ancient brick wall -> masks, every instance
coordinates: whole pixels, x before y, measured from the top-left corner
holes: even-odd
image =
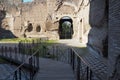
[[[84,2],[81,1],[81,3],[78,3],[80,4],[78,5],[82,7],[79,7],[79,12],[78,12],[77,16],[78,14],[80,25],[79,23],[80,33],[80,37],[79,38],[81,42],[86,43],[88,42],[88,34],[91,27],[90,28],[89,19],[89,15],[90,5],[89,0],[84,0]]]
[[[120,14],[120,9],[119,4],[120,6],[120,1],[118,0],[109,0],[109,42],[108,40],[109,44],[109,50],[108,48],[109,54],[108,53],[109,57],[108,60],[109,58],[109,64],[108,75],[109,73],[108,78],[109,76],[108,80],[120,80],[120,16],[119,12]]]
[[[41,35],[44,36],[49,37],[55,39],[59,39],[58,30],[59,25],[59,21],[62,17],[66,16],[70,17],[73,21],[73,28],[74,32],[73,37],[74,39],[78,39],[79,41],[79,36],[83,34],[83,31],[80,32],[82,33],[79,33],[79,29],[80,30],[84,29],[80,27],[82,26],[77,26],[80,24],[80,20],[78,15],[77,17],[77,12],[79,11],[79,7],[80,7],[79,1],[81,2],[81,0],[39,0],[35,0],[32,2],[25,3],[21,2],[23,0],[9,0],[3,4],[7,6],[5,8],[6,12],[6,16],[3,21],[5,22],[5,21],[9,24],[10,22],[9,28],[10,26],[9,30],[11,30],[16,36],[21,37],[21,35],[26,34],[27,37],[40,37]],[[27,30],[28,25],[31,25],[31,31]],[[38,30],[37,32],[37,27],[40,27],[40,33]],[[87,14],[88,13],[88,9],[86,14]],[[50,20],[49,18],[50,16]],[[81,37],[83,37],[82,35]],[[85,29],[86,31],[86,28]]]
[[[98,52],[95,54],[100,54],[101,56],[105,56],[102,54],[108,54],[103,52],[104,50],[104,43],[107,38],[108,32],[108,25],[107,10],[107,5],[106,0],[92,0],[90,3],[90,8],[89,17],[89,21],[91,28],[91,29],[88,36],[88,44],[91,45],[92,48]]]

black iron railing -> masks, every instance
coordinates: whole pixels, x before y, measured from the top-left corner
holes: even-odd
[[[33,80],[35,74],[39,68],[39,57],[35,56],[38,54],[39,50],[40,49],[37,50],[30,56],[20,65],[14,70],[12,70],[14,71],[10,73],[4,80],[8,80],[11,79],[11,76],[14,76],[12,77],[13,79],[14,80],[22,80],[23,77],[25,77],[25,80]],[[25,74],[23,67],[25,67],[29,68],[29,71]],[[23,75],[21,74],[24,73]]]
[[[78,54],[78,53],[75,52],[74,49],[70,49],[70,63],[74,72],[75,72],[76,78],[78,80],[92,80],[92,71],[86,62],[83,60],[82,59]]]
[[[14,54],[10,54],[13,52],[8,53],[4,52],[2,53],[2,58],[10,62],[10,64],[14,64],[18,66],[12,73],[11,71],[11,74],[7,76],[4,80],[9,80],[9,77],[10,79],[13,74],[13,80],[22,80],[22,77],[25,77],[26,80],[33,80],[33,77],[35,73],[36,73],[39,68],[39,52],[38,54],[39,50],[36,50],[32,55],[28,55],[26,58],[24,54],[18,54],[20,53]],[[24,70],[23,68],[25,68],[25,70],[27,69],[29,71],[25,71]],[[5,51],[7,49],[6,47]],[[32,49],[31,52],[33,52]],[[24,75],[22,75],[23,72]],[[2,50],[4,51],[4,49]],[[21,59],[20,57],[21,55]],[[19,65],[20,64],[22,65]]]
[[[22,79],[24,75],[25,80],[34,80],[34,76],[36,72],[37,70],[38,72],[39,66],[39,57],[42,51],[43,53],[43,55],[47,55],[47,54],[46,50],[47,46],[41,43],[44,43],[44,40],[35,40],[37,41],[32,41],[32,43],[27,42],[27,44],[25,41],[21,41],[18,48],[16,47],[13,48],[9,47],[10,48],[5,47],[1,47],[0,49],[1,55],[3,58],[7,56],[8,59],[9,57],[8,61],[10,60],[11,63],[13,63],[17,64],[21,62],[22,62],[16,69],[7,76],[4,80],[8,80],[12,78],[14,80],[22,80]],[[64,47],[66,46],[62,47],[56,45],[51,48],[52,49],[50,53],[49,51],[49,55],[53,56],[52,57],[52,59],[60,61],[67,63],[69,63],[71,66],[73,70],[76,77],[76,80],[93,80],[94,76],[98,77],[95,75],[93,75],[93,72],[89,66],[90,65],[85,62],[87,61],[84,61],[74,49],[69,47]],[[24,71],[23,67],[26,67],[30,70],[26,73],[25,74],[25,69]],[[40,45],[41,45],[43,49],[41,52],[39,48],[41,48]],[[22,61],[19,60],[22,59]],[[15,60],[17,61],[14,61]]]
[[[20,41],[18,45],[18,46],[13,47],[1,46],[0,49],[0,57],[6,60],[11,64],[13,64],[17,66],[16,69],[9,73],[11,74],[7,75],[5,79],[2,80],[33,80],[34,78],[35,73],[39,70],[39,55],[41,51],[40,52],[41,48],[40,50],[41,47],[39,46],[42,46],[42,42],[43,44],[46,39],[47,41],[47,38],[42,39],[44,38],[40,39],[36,39],[31,41],[23,40],[25,41]]]
[[[79,55],[73,48],[67,47],[63,46],[65,47],[57,46],[53,46],[53,49],[51,54],[55,56],[56,57],[52,59],[60,61],[67,63],[69,63],[71,66],[74,72],[76,79],[77,80],[93,80],[95,78],[99,80],[101,80],[97,75],[93,75],[96,73],[93,73],[93,72],[89,66],[88,62],[87,64],[86,61],[83,60],[81,56],[79,56]]]

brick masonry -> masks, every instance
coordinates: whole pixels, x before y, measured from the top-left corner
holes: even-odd
[[[108,40],[109,44],[109,46],[108,50],[109,48],[108,52],[109,50],[109,54],[108,63],[109,61],[108,65],[109,63],[108,74],[108,78],[109,76],[108,80],[120,80],[120,18],[119,20],[120,15],[119,12],[120,14],[120,9],[119,4],[120,6],[120,1],[118,0],[109,0],[109,42]]]

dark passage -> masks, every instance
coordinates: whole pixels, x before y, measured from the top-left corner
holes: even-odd
[[[60,39],[72,39],[73,31],[73,23],[72,25],[73,22],[71,18],[66,16],[64,17],[62,17],[59,22],[59,35]]]

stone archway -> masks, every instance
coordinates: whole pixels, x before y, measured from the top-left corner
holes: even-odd
[[[62,17],[59,21],[59,38],[62,39],[72,39],[73,31],[73,23],[72,19],[68,16],[66,16]]]
[[[33,26],[32,23],[29,23],[28,26],[28,30],[27,28],[28,32],[31,32],[33,30]]]
[[[36,30],[36,32],[40,32],[41,30],[41,29],[40,25],[37,25]]]

